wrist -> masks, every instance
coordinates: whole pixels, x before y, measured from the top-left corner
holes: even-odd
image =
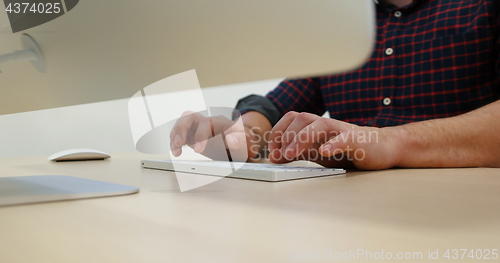
[[[392,154],[393,163],[393,167],[405,167],[405,160],[408,156],[408,153],[404,150],[410,148],[410,142],[407,130],[401,126],[396,126],[394,127],[389,127],[383,128],[387,133],[389,141],[389,146],[391,150]]]

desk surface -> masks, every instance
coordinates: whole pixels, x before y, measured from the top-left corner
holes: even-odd
[[[173,173],[140,168],[139,160],[159,157],[135,154],[114,154],[112,158],[104,161],[53,163],[47,161],[46,157],[4,158],[0,161],[1,176],[13,176],[47,174],[62,174],[138,186],[142,189],[138,195],[17,206],[0,208],[0,262],[253,262],[300,262],[299,257],[316,256],[326,259],[349,255],[345,252],[363,250],[377,256],[376,252],[396,258],[399,252],[422,252],[423,261],[427,261],[429,252],[438,250],[439,259],[444,260],[446,249],[500,249],[500,169],[477,168],[471,169],[398,169],[371,172],[349,171],[346,177],[329,177],[274,183],[226,178],[192,191],[180,193]],[[367,254],[358,256],[357,261],[373,261]],[[460,262],[468,261],[466,256]]]

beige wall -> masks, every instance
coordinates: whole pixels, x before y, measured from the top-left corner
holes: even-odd
[[[374,29],[374,6],[372,0],[305,1],[301,0],[259,0],[245,1],[223,0],[206,1],[198,0],[162,1],[85,0],[80,2],[73,10],[54,20],[22,32],[30,35],[38,44],[46,60],[46,73],[38,72],[26,62],[1,64],[0,88],[3,93],[0,97],[0,114],[7,114],[118,99],[129,98],[140,88],[172,75],[196,69],[201,88],[275,78],[324,75],[356,68],[370,56],[373,45]],[[0,54],[6,54],[21,48],[20,42],[21,32],[13,34],[3,29],[0,33]]]
[[[59,108],[0,116],[0,156],[16,156],[49,155],[62,150],[74,148],[91,148],[111,153],[116,152],[126,152],[135,151],[128,120],[128,99],[110,101]],[[276,86],[281,79],[222,86],[203,89],[205,99],[209,101],[218,101],[219,106],[233,107],[239,98],[251,93],[263,95]]]

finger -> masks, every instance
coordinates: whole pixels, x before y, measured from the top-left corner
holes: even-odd
[[[355,151],[358,147],[357,148],[356,138],[354,138],[354,132],[343,132],[338,135],[332,138],[323,144],[318,150],[321,155],[325,157],[329,157],[341,154],[343,154],[348,151]]]
[[[213,136],[212,131],[213,129],[212,122],[209,117],[206,117],[199,120],[194,137],[194,148],[195,152],[199,153],[203,152],[206,148],[207,144],[207,140]]]
[[[194,138],[195,130],[191,129],[189,131],[188,129],[186,144],[184,145],[186,145],[194,150]],[[173,155],[177,157],[181,155],[182,153],[182,147],[174,150],[172,150]],[[171,141],[171,145],[174,143],[175,142]],[[171,146],[171,150],[173,147]]]
[[[181,147],[187,143],[189,130],[194,126],[197,126],[197,122],[202,118],[201,114],[189,112],[185,112],[176,122],[170,134],[171,145],[171,149],[174,156],[178,156],[182,152]]]
[[[311,145],[308,149],[305,149],[303,153],[292,160],[293,161],[304,160],[317,163],[325,167],[338,168],[354,168],[354,163],[347,158],[347,156],[342,153],[335,155],[331,157],[325,157],[319,154],[318,148],[322,145],[318,143],[316,143]],[[291,162],[284,158],[279,160],[270,159],[274,163],[281,164]]]
[[[299,132],[312,123],[320,117],[316,115],[308,113],[299,113],[295,118],[292,123],[288,126],[283,135],[281,142],[281,148],[284,156],[288,158],[294,158],[295,151],[289,151],[289,145],[294,139]]]
[[[225,143],[228,148],[236,148],[241,146],[245,146],[245,137],[243,123],[241,119],[235,122],[222,115],[217,115],[219,116],[214,116],[209,119],[210,126],[211,130],[211,135],[214,136],[222,135],[224,137]],[[208,123],[204,124],[208,126]],[[242,138],[244,139],[242,143]]]
[[[188,132],[186,138],[187,136],[186,145],[194,149],[194,142],[195,144],[194,138],[196,131],[195,129],[190,129]]]
[[[240,120],[238,124],[238,122],[225,132],[225,140],[226,144],[229,149],[228,150],[233,161],[240,162],[244,162],[248,160],[251,155],[252,159],[259,152],[255,148],[253,144],[247,144],[247,135],[243,126],[243,124]],[[254,145],[259,149],[258,144]]]
[[[286,152],[288,158],[294,158],[298,156],[307,149],[314,144],[319,143],[323,143],[331,138],[336,136],[340,134],[339,129],[341,125],[341,122],[332,119],[324,118],[317,118],[316,120],[308,125],[298,132],[291,142],[287,147]]]
[[[292,123],[295,118],[299,113],[293,111],[289,111],[291,112],[286,113],[273,128],[269,136],[268,146],[269,152],[270,150],[271,155],[277,150],[281,150],[281,144],[282,136],[287,127]]]
[[[175,142],[171,140],[170,143],[170,148],[172,152],[172,154],[176,157],[180,156],[182,154],[182,150],[180,149],[178,149],[174,148],[173,143]]]
[[[246,145],[247,141],[246,134],[243,132],[232,132],[225,134],[225,138],[228,148],[232,149],[236,149],[245,148],[246,150]]]
[[[357,140],[357,135],[352,132],[344,132],[331,139],[322,145],[318,150],[321,155],[327,164],[333,165],[332,159],[338,162],[334,165],[339,165],[339,167],[347,167],[350,165],[352,168],[354,165],[359,169],[372,169],[368,167],[363,168],[363,164],[358,163],[366,158],[366,153],[362,146]],[[379,169],[382,169],[386,166],[384,166]]]
[[[334,168],[342,168],[346,169],[347,168],[354,168],[354,164],[353,164],[352,160],[349,160],[346,155],[342,153],[334,155],[329,157],[325,157],[319,154],[318,150],[314,151],[317,155],[317,156],[314,160],[314,162],[319,164],[325,167]]]
[[[193,112],[187,111],[183,113],[182,113],[181,117],[178,118],[175,123],[170,133],[170,139],[171,143],[172,143],[174,147],[176,144],[172,142],[175,142],[175,137],[181,133],[182,133],[182,130],[191,128],[190,127],[191,125],[187,123],[190,118],[191,120],[191,117],[185,117],[194,114]],[[189,127],[185,127],[188,126],[190,126]]]
[[[247,137],[245,132],[245,128],[241,119],[239,119],[230,127],[225,131],[224,130],[224,135],[226,140],[227,146],[231,149],[247,148]]]
[[[300,155],[294,158],[282,157],[278,157],[278,152],[282,155],[282,151],[277,151],[272,157],[270,157],[271,162],[280,164],[287,163],[294,161],[303,160],[314,162],[315,162],[322,157],[321,156],[318,151],[318,149],[321,145],[316,143],[311,145],[310,145],[308,149],[304,149],[306,150]]]
[[[172,142],[175,138],[176,133],[174,132],[174,128],[175,129],[177,124],[178,124],[179,119],[184,118],[182,117],[187,116],[195,113],[191,111],[186,111],[182,113],[180,118],[176,120],[176,123],[174,125],[170,134],[170,141]]]

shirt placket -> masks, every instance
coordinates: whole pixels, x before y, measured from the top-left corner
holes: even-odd
[[[379,96],[380,110],[381,119],[377,120],[377,125],[385,126],[393,124],[388,121],[393,114],[393,109],[395,101],[395,96],[398,85],[400,62],[400,60],[402,49],[399,45],[399,37],[401,33],[401,26],[404,18],[401,10],[394,10],[389,13],[387,19],[388,20],[387,25],[383,33],[384,35],[382,46],[382,60],[380,72],[381,80],[381,88]]]

